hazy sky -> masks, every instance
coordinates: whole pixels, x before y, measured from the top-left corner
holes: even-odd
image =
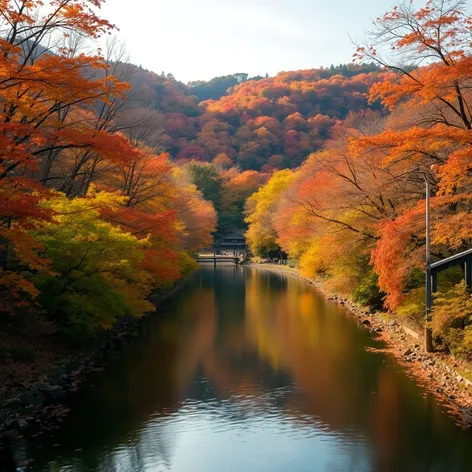
[[[177,79],[185,82],[238,72],[246,72],[252,75],[275,74],[282,71],[310,68],[350,62],[354,49],[349,37],[360,38],[373,19],[391,8],[396,0],[133,0],[109,0],[101,13],[120,28],[119,38],[124,41],[132,62],[159,73],[163,71],[173,73]]]

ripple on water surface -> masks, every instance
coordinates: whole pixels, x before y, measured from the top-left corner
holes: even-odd
[[[305,282],[278,274],[237,267],[203,268],[179,295],[160,308],[159,314],[144,321],[140,336],[121,352],[76,395],[67,399],[72,412],[56,429],[21,439],[14,446],[17,460],[33,460],[26,470],[33,472],[305,472],[459,472],[472,470],[472,435],[456,427],[435,402],[408,378],[394,361],[383,353],[365,350],[377,343],[337,306],[319,296]]]

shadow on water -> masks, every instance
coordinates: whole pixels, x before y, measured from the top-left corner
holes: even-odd
[[[15,472],[17,469],[17,464],[14,457],[14,449],[12,443],[10,439],[6,437],[0,439],[0,471],[5,472]]]
[[[37,471],[210,471],[307,471],[444,472],[472,470],[471,434],[457,428],[430,397],[406,377],[394,360],[385,354],[366,351],[367,346],[380,346],[337,306],[312,291],[306,283],[297,279],[254,269],[229,266],[203,267],[179,295],[164,304],[157,315],[143,322],[140,336],[113,359],[103,372],[95,374],[80,392],[67,400],[72,413],[56,428],[54,421],[43,425],[42,435],[35,432],[13,444],[16,459],[33,461],[18,470]]]

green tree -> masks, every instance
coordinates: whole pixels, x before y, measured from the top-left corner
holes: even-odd
[[[205,200],[213,202],[214,207],[218,214],[221,212],[221,205],[223,180],[218,171],[212,164],[206,163],[198,163],[194,161],[186,166],[190,175],[190,178],[192,182],[202,194]]]
[[[273,225],[273,217],[276,211],[280,196],[284,190],[288,188],[294,177],[293,171],[287,170],[283,170],[273,174],[267,184],[254,194],[247,200],[246,209],[247,218],[245,220],[249,227],[246,236],[248,244],[253,254],[260,256],[266,256],[272,251],[281,251],[277,243],[277,233]]]
[[[107,329],[112,327],[115,321],[121,316],[130,315],[138,316],[153,310],[153,306],[145,300],[151,289],[150,275],[142,270],[143,250],[147,244],[146,240],[140,240],[101,218],[101,210],[119,208],[124,199],[103,191],[87,198],[77,198],[70,200],[64,195],[60,193],[42,205],[54,212],[55,217],[35,235],[43,246],[44,257],[50,260],[50,270],[32,276],[32,280],[41,293],[36,300],[58,324],[64,333],[80,339],[91,335],[99,328]]]

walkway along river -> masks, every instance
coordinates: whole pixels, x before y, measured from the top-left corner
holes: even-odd
[[[314,292],[306,282],[286,275],[232,265],[214,267],[210,265],[201,269],[179,295],[163,304],[158,314],[144,321],[140,335],[114,357],[104,371],[94,374],[78,393],[67,399],[68,414],[58,426],[52,421],[13,444],[16,458],[26,471],[179,472],[302,472],[306,471],[447,472],[472,470],[472,433],[458,428],[429,395],[408,378],[393,358],[384,353],[370,350],[383,347],[336,305]]]

